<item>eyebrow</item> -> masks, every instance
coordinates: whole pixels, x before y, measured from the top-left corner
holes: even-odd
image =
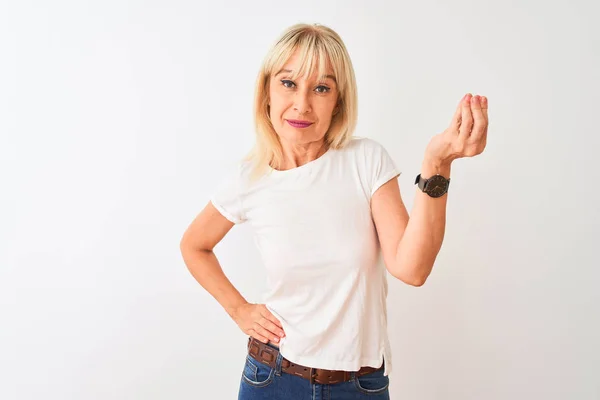
[[[294,71],[286,69],[282,69],[276,74],[274,75],[277,76],[282,73],[291,73]],[[324,78],[328,78],[332,80],[337,83],[335,76],[331,75],[325,75]]]

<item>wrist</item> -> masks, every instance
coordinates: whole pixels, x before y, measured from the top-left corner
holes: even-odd
[[[235,321],[238,315],[238,312],[242,306],[249,304],[248,302],[244,300],[234,305],[225,308],[226,311],[230,317]]]
[[[426,156],[422,163],[421,170],[421,175],[425,178],[429,178],[434,175],[441,175],[447,179],[450,177],[451,167],[451,162],[442,160],[432,157],[428,157]]]

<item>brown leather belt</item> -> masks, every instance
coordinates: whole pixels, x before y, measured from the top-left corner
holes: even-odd
[[[349,371],[320,369],[307,367],[293,363],[283,357],[281,366],[281,370],[286,373],[296,375],[306,379],[312,383],[327,384],[332,384],[349,381],[351,378],[351,372]],[[279,351],[277,349],[257,340],[249,336],[248,347],[248,353],[257,360],[266,365],[272,368],[276,368],[276,362]],[[362,366],[359,371],[354,371],[356,376],[360,376],[368,374],[383,368],[383,365],[378,368]]]

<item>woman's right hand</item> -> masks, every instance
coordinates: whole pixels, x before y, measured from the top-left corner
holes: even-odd
[[[272,342],[279,343],[279,340],[285,336],[281,322],[268,310],[264,304],[259,304],[247,303],[236,308],[233,318],[242,331],[246,334],[264,343]]]

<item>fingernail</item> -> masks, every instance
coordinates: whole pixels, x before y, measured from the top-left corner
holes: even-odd
[[[479,96],[475,96],[471,98],[471,102],[475,104],[479,102]]]
[[[277,342],[279,342],[279,338],[278,337],[274,337],[274,341]]]

